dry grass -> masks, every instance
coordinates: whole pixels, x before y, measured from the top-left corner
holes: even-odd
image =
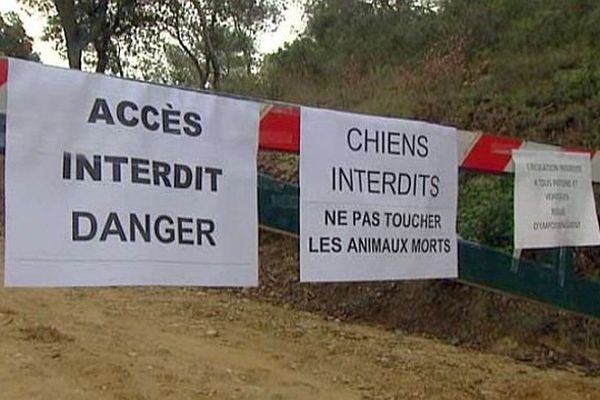
[[[24,336],[25,340],[38,342],[45,343],[53,343],[68,342],[73,340],[73,338],[57,329],[56,327],[47,325],[36,325],[31,327],[21,328],[20,331]]]

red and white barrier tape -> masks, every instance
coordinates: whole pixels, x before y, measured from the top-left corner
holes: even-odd
[[[513,171],[511,151],[515,149],[536,149],[552,151],[571,151],[589,153],[591,158],[592,166],[592,181],[600,183],[600,156],[596,150],[591,150],[564,148],[527,141],[519,138],[498,136],[477,132],[458,130],[460,168],[488,173],[507,173]],[[261,149],[266,150],[298,153],[300,146],[300,107],[295,105],[263,104],[261,115],[259,144]],[[0,59],[0,113],[6,113],[6,82],[8,78],[8,59]]]

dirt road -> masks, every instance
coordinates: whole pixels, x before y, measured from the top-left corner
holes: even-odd
[[[0,293],[0,399],[324,399],[600,399],[600,378],[586,377],[575,371],[542,370],[498,356],[473,352],[426,339],[359,325],[349,324],[258,302],[235,293],[174,289],[120,289],[18,290],[1,288]]]

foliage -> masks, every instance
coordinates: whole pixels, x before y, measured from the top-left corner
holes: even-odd
[[[34,52],[32,47],[33,43],[33,39],[27,35],[22,22],[18,15],[12,12],[4,14],[0,14],[0,53],[6,56],[26,59],[30,60],[39,61],[39,55]]]
[[[345,0],[323,0],[310,2],[307,7],[307,28],[300,38],[275,54],[269,57],[268,62],[285,71],[289,68],[291,73],[299,72],[308,77],[322,75],[335,74],[349,62],[358,69],[358,73],[363,74],[383,65],[391,65],[416,59],[430,39],[431,23],[435,14],[429,6],[408,6],[411,2],[399,2],[406,6],[392,6],[385,2],[372,2]]]
[[[600,148],[600,47],[596,44],[600,38],[600,3],[596,0],[529,0],[442,0],[432,3],[419,1],[331,0],[312,0],[307,7],[307,27],[298,39],[266,58],[262,72],[264,95],[278,100],[358,111],[381,115],[419,119],[508,136],[517,136],[556,145]],[[508,250],[512,241],[512,192],[510,180],[482,176],[466,178],[461,186],[459,225],[462,236]]]
[[[300,38],[265,60],[264,75],[266,93],[283,100],[332,105],[376,113],[417,118],[452,124],[467,129],[480,129],[506,135],[521,136],[562,145],[600,146],[600,124],[598,78],[600,71],[600,48],[595,44],[600,37],[600,2],[589,0],[535,0],[524,2],[520,0],[491,0],[483,2],[464,0],[441,0],[435,4],[424,5],[421,1],[384,2],[353,0],[313,0],[307,8],[307,28]]]
[[[257,62],[255,42],[258,34],[279,21],[284,4],[283,0],[167,0],[160,2],[151,2],[139,0],[20,0],[30,10],[40,12],[48,18],[44,37],[55,42],[57,49],[68,57],[70,67],[80,69],[85,65],[91,66],[97,72],[110,72],[122,75],[127,74],[162,82],[203,88],[209,85],[217,89],[225,77],[251,76]],[[167,61],[166,65],[156,60]]]
[[[39,12],[46,16],[45,40],[53,40],[58,51],[66,55],[71,68],[82,69],[84,63],[92,65],[95,71],[101,73],[108,71],[124,75],[124,65],[130,57],[134,57],[142,51],[146,52],[153,49],[152,41],[156,36],[155,28],[156,7],[150,2],[134,0],[19,0],[29,10]]]
[[[464,239],[476,241],[511,253],[513,247],[513,181],[507,177],[479,175],[465,175],[461,177],[460,186],[458,220],[458,232]]]
[[[220,88],[224,78],[251,77],[257,61],[256,54],[256,35],[279,21],[284,3],[279,0],[167,0],[161,4],[159,21],[162,31],[166,33],[164,51],[168,64],[167,71],[159,71],[155,74],[175,84],[204,88],[209,86],[213,88]]]

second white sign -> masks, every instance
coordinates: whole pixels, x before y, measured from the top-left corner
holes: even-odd
[[[456,220],[458,168],[457,157],[457,137],[455,129],[421,122],[375,117],[325,110],[303,108],[301,118],[300,200],[301,204],[301,281],[346,281],[437,278],[457,277],[457,253]]]

